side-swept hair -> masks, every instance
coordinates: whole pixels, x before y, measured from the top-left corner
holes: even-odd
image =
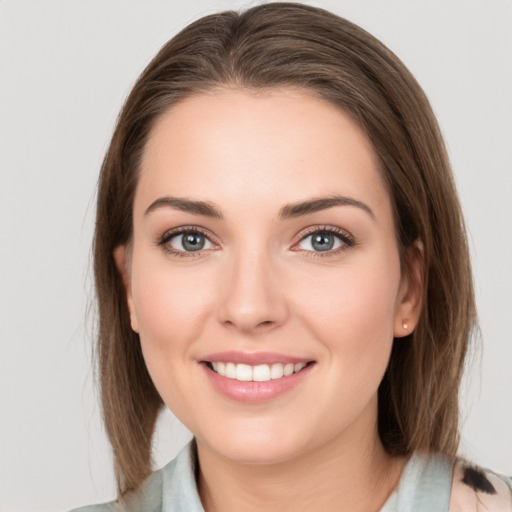
[[[321,97],[351,116],[368,137],[378,157],[393,205],[398,245],[402,259],[402,271],[407,271],[406,249],[418,240],[423,244],[423,275],[424,291],[422,311],[415,333],[395,341],[387,371],[378,391],[379,432],[386,450],[392,454],[408,454],[416,450],[456,455],[459,437],[458,393],[470,337],[476,321],[472,279],[464,224],[444,143],[434,115],[425,94],[401,61],[385,46],[358,26],[322,9],[291,3],[270,3],[238,13],[230,11],[204,17],[186,27],[160,50],[137,80],[122,109],[100,172],[93,257],[99,317],[97,353],[104,423],[113,449],[119,497],[138,487],[151,471],[151,442],[157,415],[163,404],[145,367],[138,335],[131,330],[124,287],[113,257],[114,248],[131,241],[133,205],[140,161],[149,133],[159,118],[175,104],[192,95],[225,86],[252,90],[287,86]]]

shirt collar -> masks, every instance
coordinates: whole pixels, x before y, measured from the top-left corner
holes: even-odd
[[[193,440],[186,445],[172,462],[163,468],[163,477],[162,512],[204,512],[197,489],[196,479],[195,475],[197,466],[197,449],[195,441]]]

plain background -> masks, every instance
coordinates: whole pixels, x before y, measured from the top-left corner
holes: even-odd
[[[188,22],[213,11],[255,4],[241,1],[69,0],[0,0],[0,163],[1,167],[0,198],[1,472],[0,509],[4,512],[55,511],[114,498],[114,487],[109,448],[101,427],[92,381],[90,324],[86,320],[87,305],[92,295],[89,249],[94,215],[94,193],[98,170],[118,112],[133,81],[160,46]],[[312,2],[355,21],[385,42],[407,64],[427,92],[445,134],[469,227],[483,339],[481,356],[466,377],[463,395],[465,422],[461,452],[483,464],[512,475],[512,354],[511,331],[512,303],[512,152],[512,71],[511,2],[507,0],[449,1],[352,0]],[[156,436],[155,456],[158,467],[171,459],[190,436],[169,413],[163,416]]]

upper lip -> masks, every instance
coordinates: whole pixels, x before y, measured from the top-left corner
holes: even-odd
[[[231,362],[237,364],[245,364],[253,366],[262,364],[266,364],[270,365],[279,363],[283,364],[292,363],[307,363],[312,361],[311,359],[300,357],[291,356],[283,354],[271,352],[253,352],[253,353],[233,351],[225,351],[208,355],[200,360],[203,362]]]

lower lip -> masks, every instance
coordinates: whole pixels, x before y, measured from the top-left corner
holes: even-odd
[[[210,382],[219,393],[230,399],[247,403],[257,403],[269,401],[282,395],[298,386],[307,376],[314,365],[310,364],[297,373],[277,379],[261,382],[250,381],[246,382],[224,377],[209,368],[206,364],[202,363],[202,366]]]

